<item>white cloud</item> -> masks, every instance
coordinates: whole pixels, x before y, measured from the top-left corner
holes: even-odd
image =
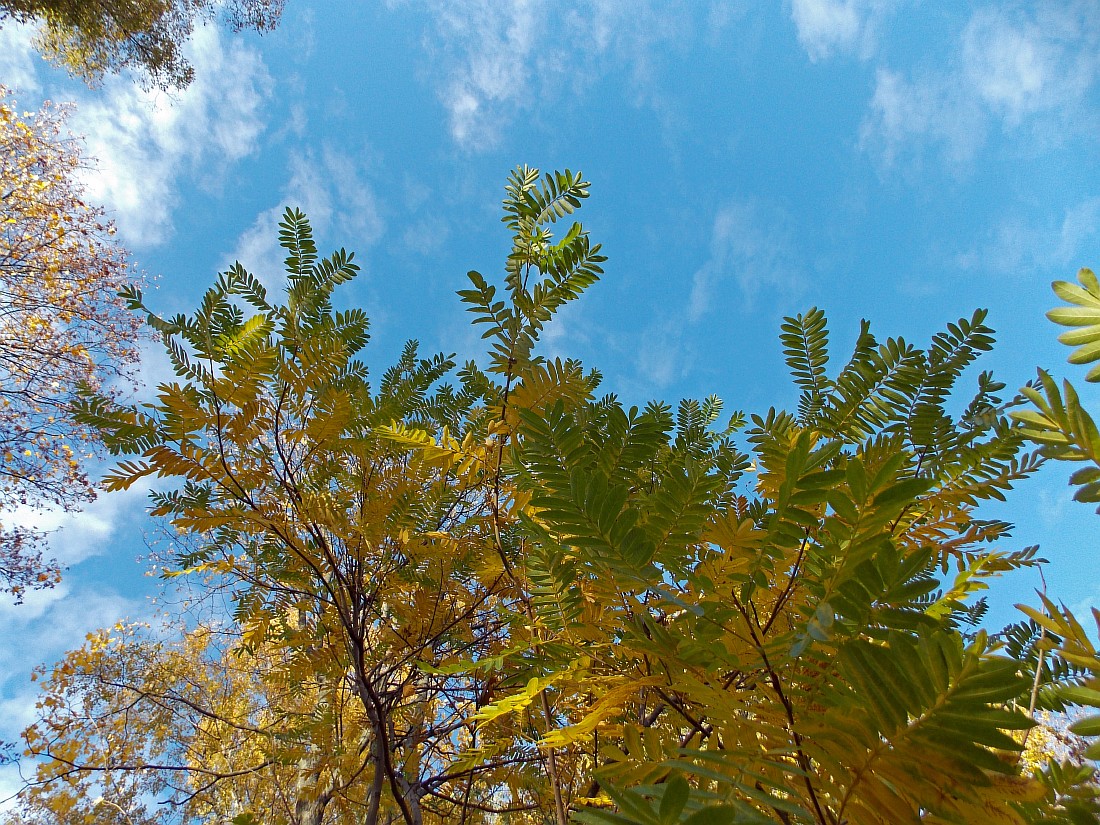
[[[135,517],[143,511],[147,491],[138,485],[128,490],[101,494],[79,512],[67,512],[57,509],[35,510],[28,508],[17,508],[5,514],[5,523],[10,526],[31,528],[49,533],[49,555],[54,557],[63,565],[73,565],[93,556],[100,555],[108,550],[108,542],[120,521]],[[22,607],[6,608],[4,600],[0,598],[0,616],[8,609],[22,611]],[[57,591],[42,591],[35,598],[49,599],[49,594]],[[27,601],[32,601],[28,594]]]
[[[976,12],[963,35],[963,63],[965,74],[981,99],[993,108],[1003,111],[1014,119],[1043,105],[1051,78],[1051,56],[1040,32],[1033,26],[1013,26],[1000,15],[990,10]]]
[[[707,13],[707,31],[709,39],[715,41],[737,22],[741,20],[754,4],[741,0],[712,0]]]
[[[55,661],[66,652],[82,644],[87,634],[103,627],[110,627],[124,618],[138,618],[149,613],[150,607],[146,602],[127,598],[112,592],[83,587],[74,587],[64,582],[52,590],[29,593],[23,605],[16,607],[5,605],[0,611],[0,634],[6,640],[0,651],[0,699],[5,705],[31,693],[32,689],[26,681],[34,667]],[[19,728],[12,729],[19,721],[9,705],[0,716],[0,739],[10,740]]]
[[[637,353],[636,366],[643,383],[643,390],[662,390],[672,383],[684,377],[694,360],[686,350],[685,337],[685,324],[677,318],[655,324],[647,329]]]
[[[1092,197],[1066,210],[1059,228],[1057,245],[1051,256],[1054,261],[1064,266],[1073,263],[1086,241],[1096,238],[1100,231],[1100,197]]]
[[[973,15],[962,35],[962,67],[967,81],[984,103],[1010,126],[1017,124],[1027,115],[1070,105],[1082,98],[1095,80],[1100,61],[1096,24],[1100,22],[1100,14],[1070,7],[1065,9],[1039,11],[1033,19],[994,9],[982,9]]]
[[[282,284],[285,253],[278,245],[278,225],[286,206],[301,209],[309,219],[323,254],[329,251],[322,246],[326,237],[334,236],[338,245],[361,254],[380,238],[385,228],[365,163],[360,159],[326,146],[319,153],[311,150],[292,156],[289,163],[289,177],[280,204],[261,213],[250,228],[241,235],[233,252],[224,263],[224,267],[237,260],[270,288]]]
[[[105,204],[116,219],[121,235],[133,246],[150,246],[164,241],[171,232],[171,216],[178,199],[177,188],[182,179],[189,178],[209,187],[215,187],[229,165],[254,151],[265,125],[262,108],[274,85],[258,53],[236,40],[226,42],[215,27],[199,28],[185,50],[196,69],[195,81],[181,92],[170,95],[142,90],[129,78],[108,78],[100,94],[82,96],[70,123],[74,131],[85,135],[88,155],[99,162],[86,178],[90,200]]]
[[[869,57],[873,50],[875,41],[874,34],[880,19],[893,4],[884,0],[791,0],[790,9],[800,43],[814,62],[841,53],[856,53],[861,57]]]
[[[688,314],[691,321],[697,320],[712,310],[719,286],[722,282],[732,280],[738,285],[743,301],[751,302],[761,289],[768,288],[788,293],[800,291],[801,287],[787,216],[782,210],[748,200],[731,202],[719,209],[714,220],[708,261],[694,274]]]
[[[253,224],[239,237],[235,249],[222,264],[223,270],[235,262],[241,263],[247,271],[256,276],[264,286],[270,289],[279,285],[283,279],[285,253],[278,245],[278,225],[283,211],[283,207],[273,207],[257,216]]]
[[[144,602],[135,601],[113,593],[96,591],[85,588],[74,589],[64,583],[51,591],[39,591],[37,603],[28,597],[25,605],[5,610],[0,614],[0,626],[8,643],[0,651],[0,670],[9,674],[19,670],[29,671],[32,667],[79,645],[88,633],[103,627],[108,627],[139,610],[148,611]]]
[[[439,253],[448,239],[451,232],[450,227],[446,219],[436,214],[432,213],[418,219],[410,224],[401,237],[403,246],[416,255],[425,257],[435,255]]]
[[[918,70],[909,75],[886,68],[879,68],[869,111],[861,127],[861,146],[888,168],[902,157],[917,159],[929,151],[939,152],[948,164],[961,168],[970,161],[995,129],[1036,146],[1064,141],[1069,135],[1094,129],[1097,120],[1088,102],[1100,70],[1100,7],[1090,3],[1072,3],[1044,4],[1029,12],[990,7],[979,9],[970,16],[944,69]]]
[[[378,201],[368,181],[368,170],[363,162],[349,154],[326,147],[322,152],[322,173],[330,183],[329,193],[334,203],[335,216],[331,227],[341,235],[339,242],[352,248],[363,249],[374,244],[381,236],[384,230],[384,222],[379,211]]]
[[[701,36],[696,31],[693,16],[697,9],[690,4],[649,2],[622,3],[617,0],[590,0],[589,6],[566,17],[571,37],[586,45],[582,51],[572,56],[559,68],[564,77],[577,76],[576,64],[582,65],[581,76],[594,77],[608,72],[609,67],[624,67],[628,74],[627,90],[635,106],[649,108],[657,116],[666,132],[675,125],[675,100],[662,93],[660,80],[664,68],[654,65],[661,61],[675,60],[678,52],[687,57],[693,49],[701,48]],[[705,38],[720,45],[719,32],[744,12],[739,6],[733,7],[725,21],[713,4],[703,22]],[[588,46],[589,41],[594,41],[596,48]]]
[[[515,109],[528,105],[535,60],[533,53],[537,42],[547,42],[541,35],[547,19],[546,5],[536,0],[465,0],[465,2],[432,3],[439,49],[447,66],[448,76],[440,93],[442,101],[449,114],[452,137],[464,148],[474,149],[494,143],[498,137],[501,121]],[[434,37],[425,41],[432,52]]]
[[[0,648],[0,715],[0,740],[16,743],[22,730],[36,718],[37,688],[29,679],[32,670],[40,664],[49,664],[61,658],[65,652],[80,646],[88,633],[100,628],[112,626],[124,618],[135,618],[149,610],[146,604],[108,592],[88,589],[73,589],[63,584],[54,590],[29,594],[24,605],[16,609],[0,611],[0,634],[6,641]],[[9,796],[22,786],[16,766],[0,769],[0,801]]]
[[[861,22],[859,10],[854,2],[839,0],[791,0],[791,14],[797,30],[799,41],[814,61],[829,56],[834,49],[849,47],[858,39]]]
[[[75,97],[77,105],[69,121],[70,130],[84,137],[90,167],[84,176],[90,201],[107,206],[125,240],[132,246],[145,247],[161,243],[171,234],[171,222],[180,183],[196,182],[208,188],[216,188],[227,167],[254,151],[265,125],[262,110],[274,84],[258,52],[237,39],[227,40],[214,25],[200,27],[183,50],[196,69],[195,81],[183,91],[171,94],[141,89],[131,76],[109,76],[99,90],[91,91],[67,81],[44,90],[36,69],[41,60],[32,46],[34,27],[6,22],[0,29],[0,82],[37,97],[47,94],[57,100]]]
[[[141,340],[138,345],[138,358],[137,375],[138,397],[142,400],[152,400],[155,396],[157,388],[161,383],[170,383],[180,379],[173,370],[172,364],[160,338],[146,337]]]
[[[886,169],[893,166],[900,156],[911,150],[919,157],[919,149],[928,144],[939,146],[945,160],[954,167],[970,161],[985,137],[986,122],[982,111],[972,98],[960,93],[958,86],[937,75],[908,80],[898,73],[885,69],[878,69],[874,94],[860,131],[860,146],[875,156]]]
[[[6,21],[0,28],[0,82],[18,92],[36,92],[39,87],[35,63],[38,59],[32,43],[35,32],[34,26]]]
[[[0,647],[0,740],[16,741],[20,732],[34,717],[37,691],[29,679],[32,670],[40,664],[48,664],[82,644],[87,634],[99,628],[112,626],[125,617],[140,618],[150,613],[150,605],[142,600],[125,597],[109,590],[83,585],[74,577],[66,577],[55,589],[28,591],[23,604],[16,606],[6,599],[0,600],[0,637],[5,641]],[[107,552],[119,525],[143,516],[146,490],[133,488],[124,492],[103,494],[80,513],[15,513],[19,519],[31,519],[30,526],[54,531],[49,537],[50,553],[65,565],[75,564]],[[17,772],[12,768],[0,771],[0,800],[19,788]]]
[[[241,235],[234,250],[222,266],[227,266],[235,261],[239,262],[269,288],[277,286],[283,282],[285,252],[278,245],[278,225],[286,206],[301,209],[309,218],[316,234],[330,225],[333,213],[332,196],[327,187],[328,174],[316,168],[317,160],[313,154],[295,154],[289,160],[289,176],[280,205],[275,206],[258,215],[252,226]]]
[[[595,78],[624,68],[628,71],[629,89],[637,105],[649,106],[666,118],[650,64],[659,52],[654,45],[676,43],[686,49],[694,43],[693,18],[699,10],[694,4],[637,0],[628,4],[615,0],[587,0],[566,4],[537,0],[422,0],[417,5],[426,6],[432,22],[422,39],[429,58],[427,71],[448,114],[451,136],[463,148],[472,152],[494,146],[510,123],[523,112],[545,110],[565,93],[577,94]],[[740,5],[714,2],[707,9],[702,24],[712,36],[741,15]],[[410,5],[409,0],[391,0],[390,6]]]
[[[1100,240],[1100,197],[1091,197],[1073,205],[1043,221],[1030,221],[1017,217],[1006,218],[991,232],[968,250],[956,256],[956,263],[963,269],[994,272],[1006,275],[1033,275],[1037,273],[1047,276],[1071,277],[1076,268],[1090,263],[1081,255],[1090,241]]]

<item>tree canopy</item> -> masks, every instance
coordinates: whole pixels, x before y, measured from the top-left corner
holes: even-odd
[[[129,69],[136,72],[144,84],[162,89],[183,88],[193,80],[194,71],[182,51],[198,22],[219,17],[236,30],[247,28],[262,32],[270,30],[277,25],[285,0],[129,0],[0,0],[0,24],[6,18],[39,24],[37,44],[41,54],[93,85],[105,76]]]
[[[342,250],[320,257],[306,216],[288,209],[279,228],[288,282],[282,303],[239,264],[220,274],[192,315],[158,316],[133,287],[126,298],[161,337],[176,374],[149,405],[131,405],[85,390],[78,415],[120,459],[105,484],[120,490],[153,475],[171,482],[153,497],[155,513],[176,529],[166,575],[195,577],[233,605],[185,627],[105,630],[44,675],[40,719],[24,735],[39,768],[11,821],[39,821],[51,811],[86,822],[119,813],[135,821],[267,823],[582,823],[628,825],[755,823],[1082,823],[1100,816],[1100,789],[1088,754],[1035,755],[1039,715],[1096,703],[1097,653],[1075,617],[1049,599],[1000,633],[980,627],[990,578],[1041,562],[1036,548],[1009,547],[1011,524],[982,517],[978,508],[1033,474],[1043,457],[1028,449],[1029,417],[1013,418],[1037,391],[1011,395],[986,371],[965,391],[969,370],[995,343],[983,310],[949,324],[925,346],[875,335],[864,321],[851,354],[834,366],[826,317],[816,308],[784,321],[779,338],[800,397],[796,411],[727,412],[718,397],[628,407],[577,361],[542,357],[538,341],[555,314],[598,280],[605,257],[574,216],[590,192],[581,174],[518,168],[507,180],[503,220],[513,239],[499,280],[474,272],[460,294],[489,348],[459,365],[454,356],[422,357],[414,341],[374,385],[358,355],[369,339],[363,311],[335,308],[336,289],[358,273],[353,255]],[[1092,737],[1094,719],[1072,729]]]
[[[100,208],[86,202],[77,174],[82,161],[75,141],[62,135],[64,111],[47,103],[37,114],[20,116],[7,89],[0,86],[0,295],[0,521],[0,582],[0,586],[19,597],[26,589],[56,582],[58,568],[42,560],[42,531],[11,523],[17,508],[39,511],[50,506],[71,510],[93,498],[95,488],[85,473],[86,460],[95,451],[98,437],[94,429],[76,423],[71,414],[77,390],[84,385],[111,394],[110,382],[125,374],[136,361],[136,341],[141,323],[126,310],[117,292],[134,277],[125,252],[114,240],[114,229]]]

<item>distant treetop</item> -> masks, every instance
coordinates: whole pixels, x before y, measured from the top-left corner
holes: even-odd
[[[194,69],[181,52],[191,35],[197,22],[218,18],[235,30],[252,29],[261,32],[272,30],[278,24],[285,0],[228,0],[222,3],[211,0],[104,0],[92,3],[85,0],[0,0],[0,26],[8,19],[40,25],[36,46],[45,57],[94,86],[106,75],[132,69],[139,77],[143,85],[150,88],[179,89],[188,86],[194,77]]]

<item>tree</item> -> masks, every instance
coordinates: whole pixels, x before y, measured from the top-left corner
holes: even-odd
[[[1026,396],[1002,400],[1003,385],[984,372],[961,415],[951,414],[953,392],[966,369],[994,342],[983,310],[947,326],[923,351],[900,339],[876,340],[865,322],[848,363],[832,376],[824,313],[813,310],[784,322],[781,341],[801,396],[796,414],[773,410],[752,418],[744,454],[732,439],[748,422],[740,412],[719,428],[720,400],[626,409],[613,395],[597,400],[551,388],[563,384],[537,363],[525,368],[519,386],[534,392],[511,406],[509,479],[515,490],[508,525],[518,538],[537,640],[527,642],[521,687],[478,713],[484,723],[506,719],[551,696],[541,748],[595,776],[580,798],[569,800],[579,820],[591,823],[852,822],[1081,822],[1100,815],[1100,787],[1088,762],[1051,762],[1038,772],[1019,756],[1037,711],[1092,702],[1096,653],[1073,617],[1062,609],[1057,623],[1032,610],[1029,619],[992,636],[976,627],[986,609],[978,595],[990,577],[1040,562],[1035,549],[1001,550],[1011,525],[978,517],[977,504],[1003,495],[1038,468],[1043,457],[1023,452],[1026,430],[1007,416]],[[474,308],[497,353],[510,354],[517,339],[510,316],[540,301],[516,276],[503,303],[486,289]],[[1095,723],[1084,721],[1071,730],[1093,735]]]
[[[285,642],[288,680],[330,668],[323,690],[346,690],[357,699],[367,728],[363,747],[366,821],[451,821],[454,810],[477,816],[545,807],[544,787],[533,781],[544,761],[526,724],[510,725],[515,737],[488,755],[478,750],[475,711],[489,702],[503,679],[495,672],[439,666],[457,656],[494,660],[524,632],[502,619],[502,606],[525,598],[516,569],[520,551],[502,531],[501,510],[510,506],[503,483],[505,409],[518,368],[530,364],[536,333],[553,309],[574,298],[598,275],[601,258],[577,223],[553,246],[548,225],[576,209],[588,186],[575,174],[552,175],[540,190],[537,172],[526,171],[514,181],[507,205],[538,237],[517,230],[517,250],[509,278],[516,284],[538,262],[546,278],[535,287],[540,299],[506,321],[516,339],[492,356],[499,383],[470,362],[459,372],[459,388],[441,381],[455,363],[442,355],[422,360],[413,341],[373,391],[356,354],[367,342],[367,319],[360,310],[334,311],[331,292],[357,273],[353,258],[342,250],[319,260],[307,220],[288,210],[280,227],[289,282],[286,304],[272,304],[260,282],[238,265],[221,275],[194,315],[163,319],[148,312],[147,321],[160,333],[181,382],[162,386],[152,407],[127,407],[90,393],[79,419],[100,429],[110,450],[136,458],[122,462],[106,482],[109,489],[123,488],[152,473],[181,480],[182,488],[156,496],[154,513],[167,517],[178,530],[203,539],[197,548],[175,560],[182,571],[223,574],[237,604],[235,617],[248,648],[273,637]],[[564,385],[585,393],[595,379],[568,363],[554,367]],[[474,276],[473,301],[493,293],[481,276]],[[145,311],[139,291],[128,291],[133,308]],[[505,804],[498,799],[502,783],[511,789]],[[423,452],[435,436],[442,446]]]
[[[167,795],[172,799],[172,822],[230,822],[256,811],[267,822],[320,823],[327,812],[348,821],[366,806],[362,794],[370,784],[356,781],[363,769],[360,749],[365,720],[356,712],[354,696],[327,688],[329,673],[297,673],[293,683],[282,680],[290,672],[281,666],[282,648],[276,644],[253,645],[246,652],[239,637],[214,624],[201,624],[189,629],[177,623],[154,630],[148,626],[122,625],[90,635],[86,644],[47,672],[39,671],[47,689],[39,704],[48,711],[27,736],[27,747],[49,758],[22,800],[21,821],[125,822],[164,822],[155,801]]]
[[[47,104],[36,115],[18,115],[8,91],[0,86],[0,513],[7,522],[16,507],[74,509],[93,498],[93,488],[82,466],[95,450],[96,432],[72,420],[72,405],[78,386],[87,385],[110,393],[109,382],[122,376],[136,360],[135,342],[140,327],[116,293],[133,276],[124,251],[112,238],[114,231],[101,209],[86,202],[77,176],[82,163],[75,141],[62,135],[64,112]],[[57,579],[57,566],[42,562],[42,532],[9,524],[0,527],[0,578],[5,589],[19,597],[28,587],[47,586]]]
[[[249,28],[261,32],[272,30],[278,23],[285,0],[233,0],[223,3],[211,0],[49,0],[0,0],[0,24],[6,17],[21,22],[37,22],[40,26],[37,44],[44,56],[91,84],[97,83],[106,75],[128,69],[136,71],[145,85],[164,89],[183,88],[191,82],[195,73],[181,51],[198,22],[219,16],[235,30]]]
[[[52,810],[74,786],[87,796],[121,773],[185,806],[197,787],[229,799],[246,799],[267,760],[284,772],[261,793],[294,787],[302,800],[339,799],[296,819],[290,806],[269,813],[271,823],[566,823],[653,825],[763,822],[866,825],[951,822],[1076,823],[1097,813],[1092,767],[1071,761],[1040,768],[1021,756],[1036,713],[1083,703],[1092,651],[1070,643],[1072,616],[1047,610],[996,635],[978,629],[988,579],[1039,562],[1036,548],[1001,550],[1011,525],[978,516],[979,502],[999,498],[1038,467],[998,382],[984,372],[961,416],[951,399],[966,370],[994,343],[983,310],[947,326],[924,350],[899,339],[877,340],[864,322],[851,358],[831,375],[826,317],[816,309],[785,321],[780,338],[801,396],[797,412],[723,416],[718,398],[628,409],[613,394],[597,398],[600,374],[536,354],[539,337],[556,312],[598,279],[603,257],[578,222],[554,234],[589,194],[582,176],[522,168],[509,178],[503,207],[513,241],[500,288],[476,271],[460,295],[490,344],[484,366],[418,357],[412,343],[374,391],[355,355],[367,340],[366,317],[331,305],[335,288],[355,274],[353,259],[342,250],[321,261],[304,216],[288,210],[281,227],[289,281],[286,304],[273,304],[258,281],[238,265],[221,275],[194,315],[158,318],[131,289],[130,302],[162,336],[180,381],[160,386],[157,403],[138,409],[90,392],[79,413],[123,459],[107,482],[120,489],[154,473],[181,485],[155,497],[155,510],[189,539],[173,558],[172,573],[206,576],[235,601],[227,645],[254,674],[224,694],[196,697],[181,726],[150,736],[147,721],[196,683],[185,664],[154,691],[140,668],[111,681],[96,675],[139,657],[120,651],[94,661],[73,657],[48,679],[40,722],[26,733],[29,752],[42,757],[38,787],[23,798]],[[211,717],[231,718],[272,735],[262,747],[241,747],[236,727],[195,748]],[[170,765],[128,755],[150,744],[173,754]],[[261,811],[221,808],[217,815],[243,818]],[[90,709],[83,723],[58,704]],[[308,686],[288,701],[278,687]]]
[[[774,410],[749,420],[750,454],[739,455],[727,437],[747,423],[741,414],[713,432],[721,408],[717,400],[682,403],[674,419],[668,407],[626,410],[614,399],[523,416],[518,487],[530,494],[526,537],[543,546],[544,620],[556,627],[555,654],[541,665],[552,674],[580,660],[589,674],[558,679],[562,727],[543,740],[544,746],[583,748],[601,761],[577,819],[588,823],[761,822],[839,823],[1075,821],[1078,785],[1096,790],[1089,768],[1045,798],[1048,783],[1022,768],[1014,732],[1032,727],[1033,691],[1079,684],[1080,670],[1060,666],[1028,674],[1034,641],[1007,650],[1006,642],[973,629],[985,606],[971,600],[990,576],[1036,562],[1035,548],[1008,552],[988,546],[1005,538],[1010,525],[979,519],[973,509],[983,499],[996,498],[1039,466],[1037,457],[1021,455],[1022,429],[1009,421],[992,375],[980,375],[976,394],[957,419],[948,412],[949,396],[965,368],[993,343],[982,312],[950,325],[924,351],[896,338],[879,343],[864,324],[853,355],[835,377],[828,374],[828,337],[824,314],[814,310],[784,322],[782,339],[801,397],[796,415]]]

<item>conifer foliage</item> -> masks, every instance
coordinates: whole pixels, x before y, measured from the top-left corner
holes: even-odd
[[[1036,713],[1088,704],[1095,690],[1095,653],[1071,614],[1049,603],[1000,635],[977,629],[989,578],[1040,562],[1036,548],[1005,549],[1010,524],[978,517],[978,505],[1003,496],[1040,465],[996,380],[985,372],[960,404],[964,373],[994,342],[983,311],[948,325],[924,348],[862,328],[851,357],[833,369],[825,314],[816,309],[784,321],[780,339],[801,397],[795,412],[727,413],[718,397],[628,408],[577,361],[541,358],[537,341],[557,311],[600,278],[604,257],[573,216],[589,193],[582,175],[519,168],[508,178],[503,219],[514,240],[500,282],[473,271],[460,295],[489,346],[482,362],[420,356],[414,342],[374,388],[356,355],[367,342],[367,319],[359,310],[335,310],[334,290],[357,273],[354,258],[342,250],[320,259],[306,217],[289,209],[280,227],[288,280],[286,302],[274,303],[256,277],[236,265],[218,278],[193,315],[159,318],[133,289],[128,299],[162,337],[178,376],[146,407],[126,407],[89,392],[80,415],[122,459],[106,483],[120,490],[151,474],[175,481],[154,505],[183,537],[168,574],[196,576],[233,599],[234,615],[167,646],[126,628],[97,637],[46,676],[40,721],[25,734],[39,774],[23,795],[24,813],[77,808],[93,788],[139,822],[157,795],[174,803],[164,821],[258,823],[527,823],[649,825],[1093,822],[1099,810],[1094,772],[1085,761],[1023,758]],[[212,678],[210,662],[236,660],[247,677]]]

